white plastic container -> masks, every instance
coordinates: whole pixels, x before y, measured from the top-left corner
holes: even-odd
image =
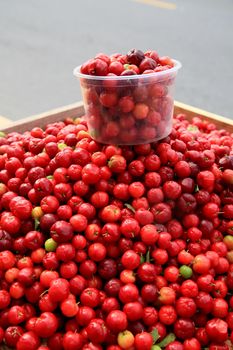
[[[139,75],[119,76],[96,76],[81,74],[79,66],[74,69],[74,74],[80,81],[87,123],[90,133],[94,140],[106,144],[131,145],[141,144],[153,142],[168,136],[172,128],[172,123],[175,81],[177,73],[181,66],[179,61],[173,60],[174,67],[163,71],[152,73]]]

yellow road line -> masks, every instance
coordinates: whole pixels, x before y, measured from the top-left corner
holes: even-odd
[[[136,2],[145,4],[161,8],[171,10],[175,10],[176,8],[176,4],[174,3],[169,2],[160,0],[132,0]]]

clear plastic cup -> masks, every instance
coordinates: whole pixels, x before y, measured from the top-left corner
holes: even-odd
[[[128,145],[144,144],[157,141],[168,136],[172,128],[175,80],[178,71],[181,67],[181,63],[177,60],[173,60],[174,66],[170,69],[158,72],[139,75],[117,76],[96,76],[81,74],[79,66],[74,69],[74,73],[75,77],[79,78],[80,82],[84,105],[85,113],[89,131],[93,139],[101,143],[107,144]]]

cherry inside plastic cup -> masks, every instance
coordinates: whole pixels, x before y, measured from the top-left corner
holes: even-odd
[[[103,144],[132,145],[143,144],[157,141],[166,137],[171,132],[172,126],[175,81],[178,70],[181,68],[181,63],[173,59],[174,67],[163,71],[148,74],[123,76],[96,76],[81,74],[79,66],[74,69],[74,73],[75,77],[79,78],[83,98],[85,113],[89,131],[93,139]]]

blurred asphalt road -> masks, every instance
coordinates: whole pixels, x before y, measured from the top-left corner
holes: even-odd
[[[155,49],[162,55],[169,55],[182,61],[183,67],[178,76],[175,99],[228,117],[233,117],[233,0],[167,0],[78,0],[0,0],[0,114],[15,120],[30,115],[78,101],[81,97],[79,85],[72,75],[72,71],[75,66],[99,52],[112,53],[118,51],[126,54],[130,48]]]

